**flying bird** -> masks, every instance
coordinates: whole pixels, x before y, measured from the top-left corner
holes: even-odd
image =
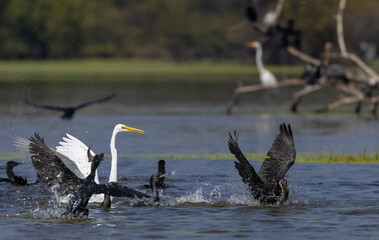
[[[262,59],[263,52],[261,43],[257,41],[253,41],[255,42],[248,42],[247,41],[246,46],[250,48],[255,48],[257,49],[256,54],[256,63],[259,71],[259,75],[261,83],[264,85],[275,85],[277,84],[277,80],[275,76],[268,70],[265,68],[264,67]]]
[[[294,142],[291,128],[288,123],[288,127],[283,123],[280,127],[280,132],[277,136],[270,150],[267,154],[269,157],[262,164],[261,168],[257,174],[253,167],[250,164],[240,149],[238,143],[238,135],[235,131],[234,138],[230,132],[229,134],[228,146],[231,153],[235,156],[238,161],[235,161],[235,166],[244,183],[248,184],[250,192],[255,200],[264,204],[284,203],[288,199],[289,191],[287,181],[284,177],[289,168],[295,163],[296,153],[294,146]]]
[[[67,215],[72,214],[77,215],[84,214],[88,214],[87,204],[93,194],[107,194],[111,196],[139,198],[152,198],[150,195],[134,190],[124,186],[99,184],[95,182],[96,171],[102,160],[103,160],[104,154],[102,153],[98,155],[92,156],[89,148],[87,152],[88,160],[91,164],[91,170],[89,175],[84,179],[79,177],[67,167],[65,157],[49,147],[45,144],[44,139],[37,133],[33,136],[29,138],[29,150],[31,155],[32,163],[40,177],[40,181],[46,184],[60,194],[70,196],[67,207],[67,211],[62,215]]]
[[[13,168],[23,163],[18,162],[14,161],[8,161],[5,167],[4,166],[0,166],[0,169],[6,169],[6,173],[8,177],[9,178],[0,178],[0,182],[9,182],[13,184],[13,185],[20,186],[27,185],[27,179],[20,176],[18,176],[14,173]]]
[[[24,100],[24,104],[25,103],[37,108],[52,110],[57,111],[61,111],[64,113],[61,117],[62,119],[67,120],[71,120],[73,117],[76,111],[82,108],[95,104],[100,103],[111,100],[112,99],[116,96],[116,94],[112,94],[108,96],[97,100],[90,101],[74,106],[64,107],[48,105],[39,104],[33,103],[28,100]]]

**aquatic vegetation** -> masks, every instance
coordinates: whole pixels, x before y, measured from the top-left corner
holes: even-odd
[[[152,80],[189,81],[193,82],[206,80],[209,81],[221,80],[230,81],[234,83],[236,79],[251,81],[251,74],[258,74],[258,69],[247,64],[229,63],[200,62],[178,63],[167,61],[155,61],[151,60],[147,61],[122,59],[123,60],[90,59],[85,60],[76,60],[64,61],[60,60],[50,61],[0,61],[0,81],[21,80],[32,80],[48,82],[71,81],[119,81]],[[286,66],[286,75],[297,75],[301,74],[303,70],[303,66]],[[274,73],[278,74],[282,72],[282,67],[268,67],[272,68]]]
[[[373,154],[369,154],[364,152],[364,153],[353,154],[337,153],[297,153],[296,162],[313,163],[343,163],[366,164],[379,164],[379,153]],[[222,160],[234,160],[233,156],[230,154],[225,154],[221,153],[215,154],[176,154],[161,154],[153,155],[155,154],[147,155],[134,155],[135,157],[142,158],[159,159],[157,158],[168,159],[199,159]],[[266,154],[262,153],[246,153],[245,155],[249,160],[253,160],[262,161],[267,158]]]
[[[356,154],[342,153],[297,153],[296,162],[313,163],[341,163],[364,164],[379,164],[379,153],[373,153],[373,154],[364,152]],[[221,153],[201,154],[192,154],[170,153],[165,154],[120,154],[119,157],[131,159],[135,158],[142,159],[149,159],[153,160],[160,159],[179,159],[183,160],[198,159],[221,160],[232,160],[234,159],[232,154]],[[25,158],[23,154],[15,152],[0,152],[0,160],[24,160]],[[267,157],[265,153],[246,153],[245,155],[249,160],[253,160],[262,161]],[[106,154],[105,156],[107,157],[111,156]]]

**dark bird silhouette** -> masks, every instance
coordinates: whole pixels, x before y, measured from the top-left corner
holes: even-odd
[[[156,187],[159,189],[161,189],[165,188],[164,179],[165,179],[163,175],[167,176],[165,168],[165,160],[159,160],[158,163],[158,168],[157,175],[159,176],[156,183]],[[154,175],[150,178],[150,185],[152,185],[152,179]]]
[[[277,136],[270,150],[267,154],[269,157],[263,163],[257,175],[254,169],[247,160],[238,145],[238,135],[235,131],[234,135],[234,139],[230,132],[228,144],[230,152],[234,155],[239,162],[235,161],[235,166],[242,178],[243,182],[249,185],[249,189],[252,194],[254,199],[264,204],[283,203],[288,199],[289,193],[286,179],[284,177],[289,168],[294,164],[296,156],[291,128],[289,124],[287,128],[285,124],[281,124],[280,127],[280,132]]]
[[[158,191],[159,185],[159,181],[163,178],[169,174],[165,174],[155,173],[157,174],[153,174],[150,179],[150,184],[152,191],[152,196],[154,201],[157,202],[160,200]]]
[[[28,100],[24,100],[24,103],[31,105],[35,107],[45,109],[59,111],[63,111],[63,115],[60,117],[65,120],[71,120],[76,111],[82,108],[95,104],[100,103],[111,100],[113,98],[117,95],[115,94],[113,94],[106,97],[96,100],[90,101],[80,104],[76,106],[62,107],[49,105],[45,105],[33,103]]]
[[[165,176],[169,175],[164,173],[166,173],[165,166],[165,160],[159,160],[158,163],[158,169],[157,173],[152,175],[150,178],[150,184],[148,185],[144,185],[145,188],[149,188],[153,189],[153,185],[155,186],[159,189],[163,189],[167,187],[166,186],[164,183]],[[153,184],[155,175],[159,176],[156,183],[154,184]]]
[[[0,182],[9,182],[13,184],[13,185],[20,186],[27,185],[27,179],[20,176],[18,176],[14,173],[13,168],[23,163],[12,161],[8,161],[5,167],[4,166],[0,166],[0,169],[6,169],[6,173],[8,177],[9,178],[0,178]]]
[[[250,22],[254,22],[254,23],[258,21],[258,16],[254,5],[251,0],[247,0],[246,4],[245,13],[246,17]]]
[[[310,85],[314,85],[318,83],[321,78],[326,78],[327,80],[332,79],[341,80],[344,84],[348,84],[349,83],[349,79],[347,77],[346,72],[342,65],[335,63],[333,63],[326,67],[322,66],[316,66],[311,64],[307,64],[303,73],[301,77],[302,79],[306,79],[307,77],[307,84]]]
[[[96,155],[92,158],[89,149],[88,150],[89,161],[91,161],[91,173],[84,179],[80,178],[73,173],[64,163],[64,156],[46,146],[44,139],[37,134],[29,138],[29,151],[31,155],[32,163],[36,170],[41,182],[46,184],[50,187],[54,187],[54,190],[61,195],[71,195],[66,211],[64,215],[74,214],[72,215],[88,214],[87,204],[93,194],[107,194],[111,196],[121,197],[144,198],[152,198],[150,195],[134,190],[124,186],[99,184],[94,181],[96,170],[103,158],[103,154]]]
[[[160,174],[159,172],[157,173],[152,175],[150,179],[150,185],[144,185],[145,188],[151,188],[152,190],[152,198],[154,202],[159,202],[160,199],[158,189],[161,189],[159,183],[161,179],[168,175],[169,174]],[[109,194],[104,194],[104,199],[101,205],[105,210],[105,211],[109,211],[109,210],[111,206],[111,199]],[[113,182],[109,182],[108,185],[118,185],[118,183]]]
[[[276,28],[278,32],[281,36],[281,46],[282,48],[286,48],[289,46],[293,46],[298,49],[302,48],[301,47],[301,31],[294,28],[295,22],[293,19],[289,19],[287,23],[287,26],[283,27],[279,24],[276,25]]]

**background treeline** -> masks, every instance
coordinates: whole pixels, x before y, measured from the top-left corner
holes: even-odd
[[[246,20],[245,15],[246,0],[233,1],[229,0],[95,0],[0,0],[0,59],[23,59],[27,58],[44,59],[56,59],[102,57],[153,58],[183,60],[212,59],[242,59],[248,56],[243,43],[248,40],[262,40],[266,39],[246,24],[239,28],[232,27]],[[301,42],[302,50],[312,55],[318,55],[326,41],[336,42],[335,17],[339,0],[287,0],[279,22],[284,27],[289,19],[295,19],[295,28],[301,31],[302,40]],[[349,49],[358,52],[361,40],[379,44],[379,0],[350,0],[347,4],[344,17],[346,41]],[[263,17],[266,11],[275,7],[276,1],[255,0],[259,18]],[[265,54],[277,53],[280,36],[276,36],[266,43]]]

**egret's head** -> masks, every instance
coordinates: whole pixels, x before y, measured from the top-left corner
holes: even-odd
[[[116,133],[125,131],[138,133],[143,134],[144,134],[144,131],[139,129],[126,126],[122,124],[117,124],[115,127],[114,132],[116,132]]]
[[[257,41],[253,41],[249,42],[246,42],[246,47],[253,48],[257,48],[261,47],[261,43]]]

